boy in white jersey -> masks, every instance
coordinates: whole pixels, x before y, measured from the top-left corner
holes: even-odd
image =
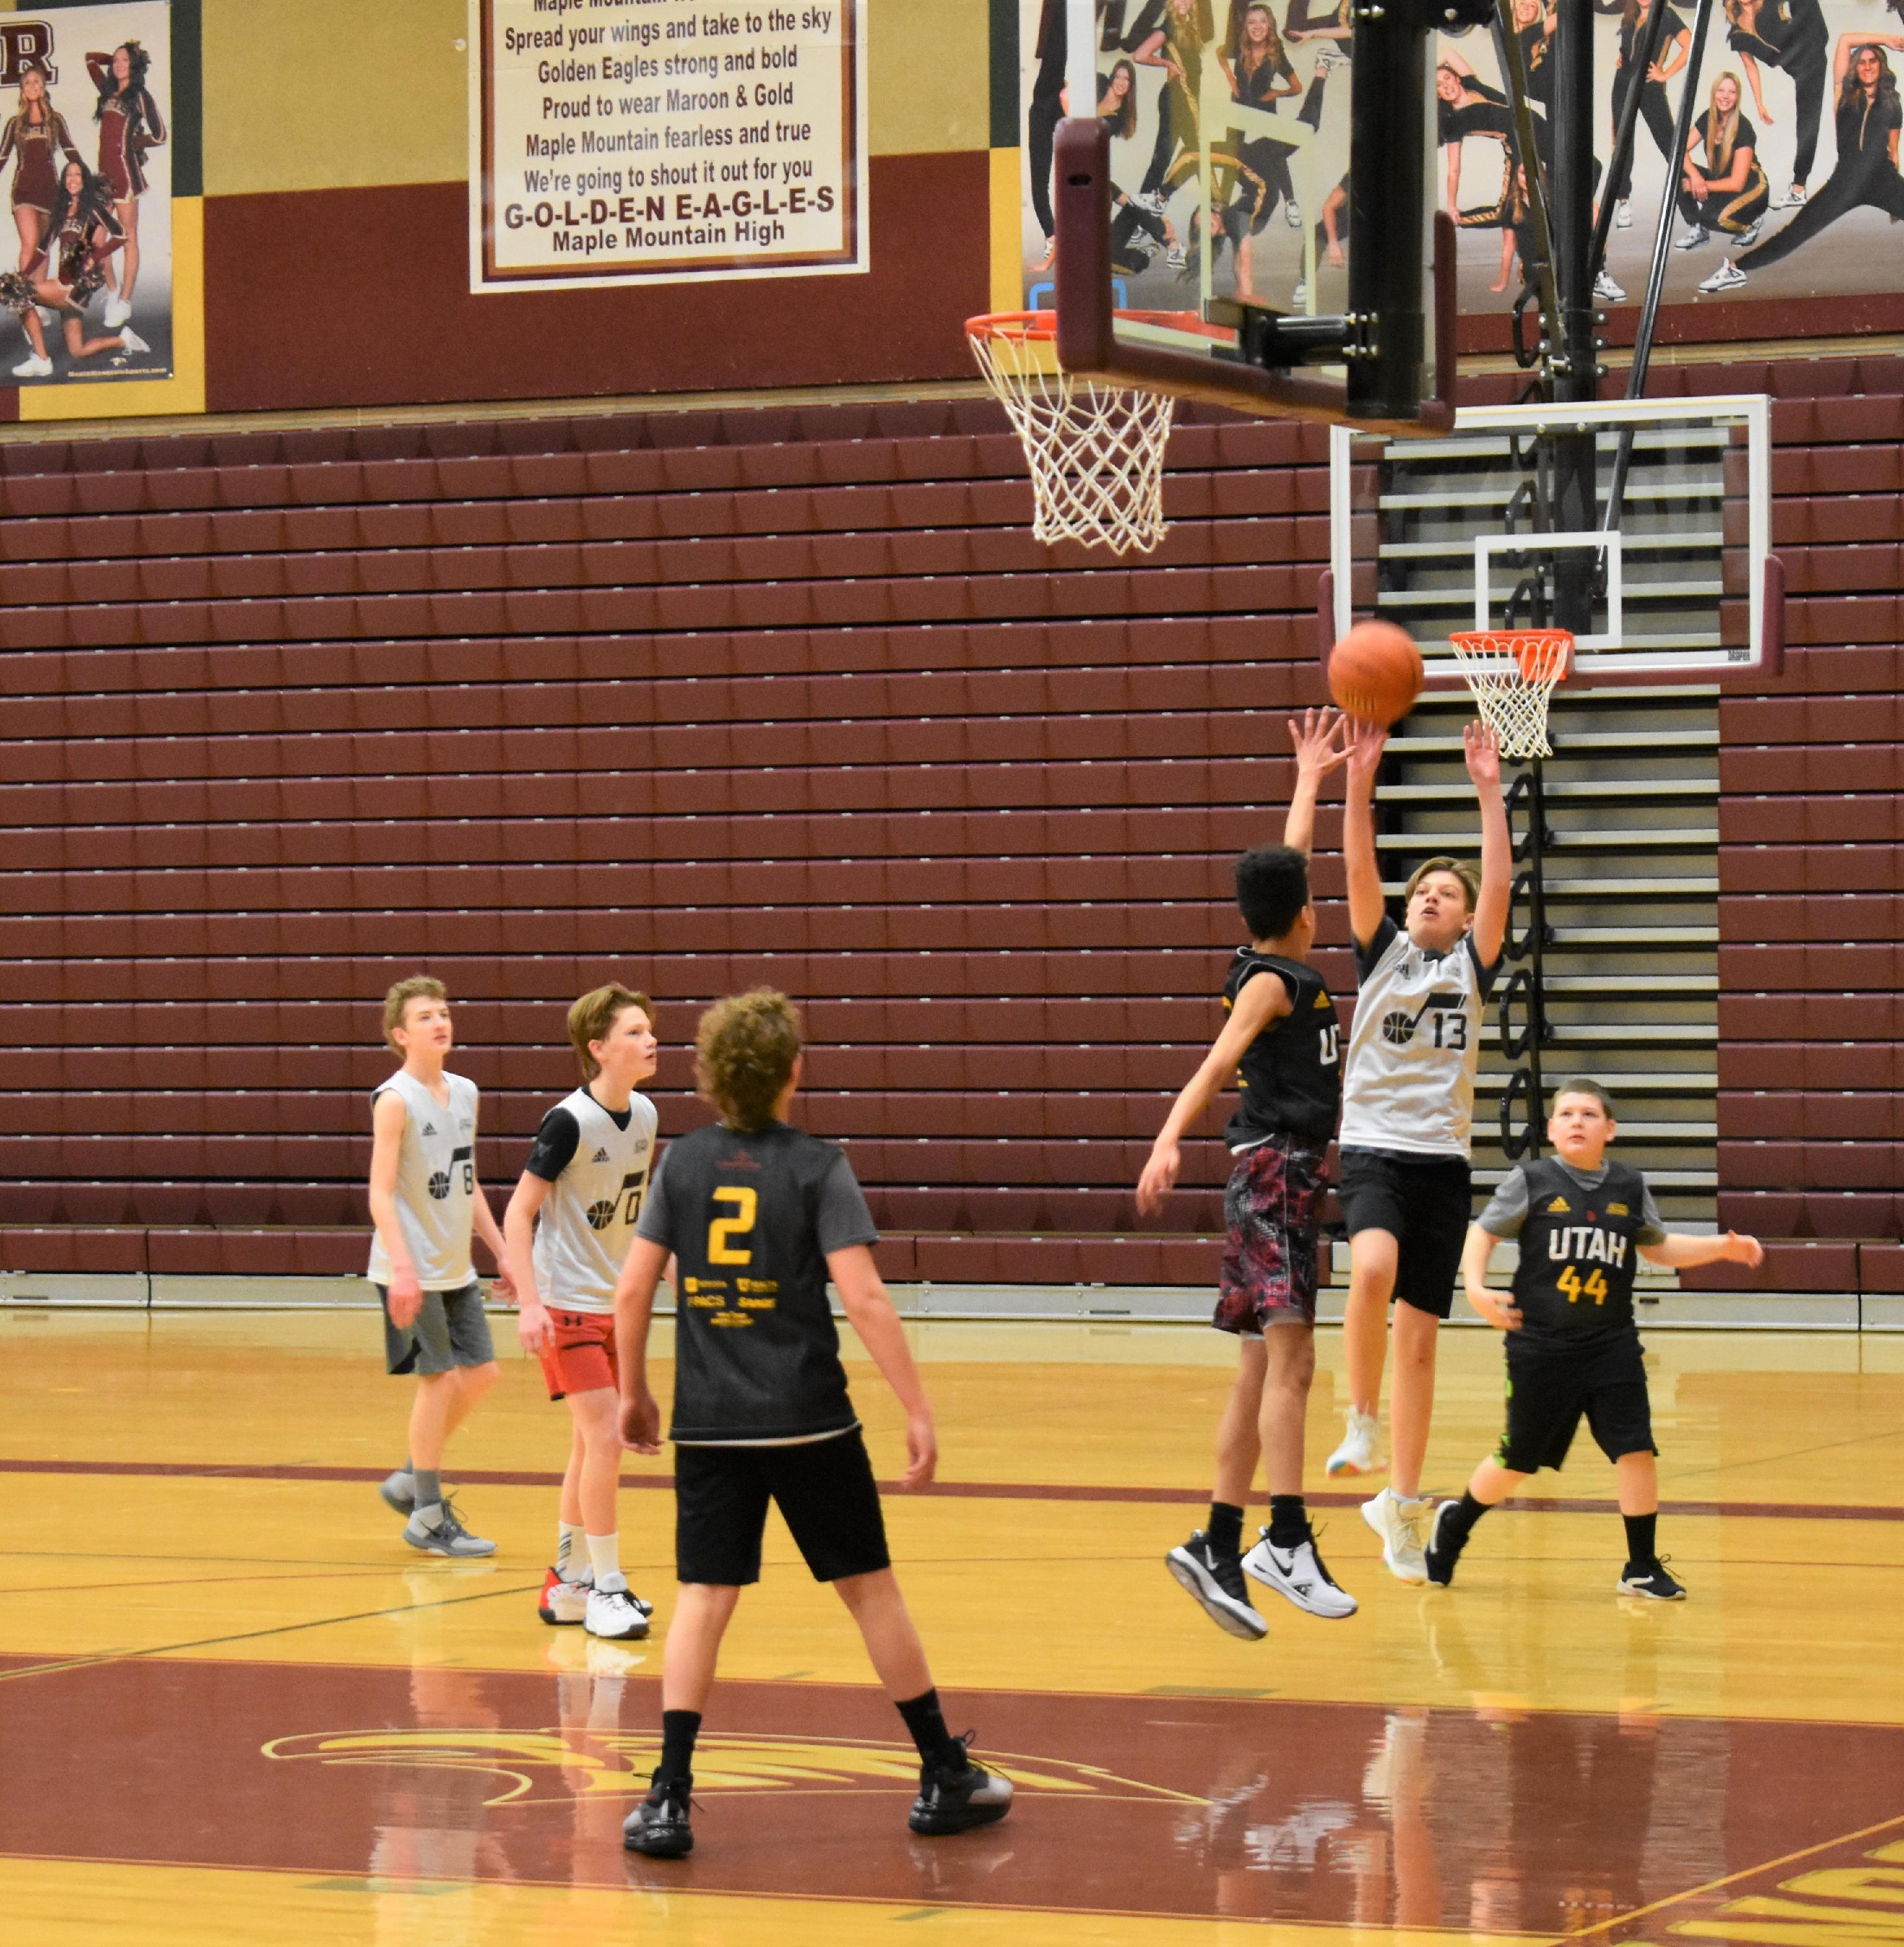
[[[491,1339],[469,1249],[473,1227],[498,1264],[497,1290],[512,1296],[501,1236],[475,1173],[478,1088],[444,1067],[453,1044],[450,1011],[443,984],[420,974],[393,985],[383,1005],[385,1037],[404,1065],[374,1092],[369,1203],[374,1230],[368,1274],[378,1289],[384,1312],[387,1370],[417,1378],[405,1466],[388,1477],[380,1490],[385,1503],[407,1518],[402,1538],[415,1549],[455,1557],[492,1555],[497,1544],[468,1533],[441,1489],[440,1473],[446,1441],[498,1377]]]
[[[1351,1399],[1347,1436],[1327,1463],[1330,1473],[1360,1473],[1375,1468],[1377,1408],[1392,1299],[1395,1360],[1391,1404],[1393,1453],[1389,1486],[1364,1506],[1364,1518],[1382,1538],[1383,1562],[1403,1581],[1424,1583],[1428,1503],[1419,1488],[1432,1410],[1437,1332],[1450,1311],[1471,1209],[1470,1127],[1483,1013],[1505,941],[1512,856],[1494,732],[1477,722],[1464,727],[1466,766],[1477,794],[1482,827],[1480,872],[1444,856],[1426,860],[1407,882],[1404,926],[1387,915],[1375,843],[1372,794],[1388,732],[1361,725],[1347,766],[1343,841],[1351,926],[1360,982],[1345,1067],[1339,1143],[1341,1206],[1351,1247],[1351,1286],[1345,1310],[1344,1345]]]
[[[539,1614],[550,1624],[583,1623],[590,1634],[612,1639],[645,1636],[652,1608],[631,1591],[619,1565],[617,1499],[622,1448],[618,1424],[613,1295],[647,1189],[658,1119],[654,1106],[633,1091],[656,1069],[652,1004],[646,996],[612,983],[581,996],[570,1009],[567,1024],[585,1082],[546,1113],[504,1218],[504,1231],[521,1306],[518,1332],[525,1349],[539,1357],[552,1400],[566,1400],[574,1430],[560,1501],[556,1555],[539,1601]]]

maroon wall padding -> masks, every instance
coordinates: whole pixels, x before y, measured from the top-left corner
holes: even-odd
[[[989,307],[989,240],[985,224],[955,218],[987,208],[989,160],[983,151],[873,157],[869,172],[870,271],[862,274],[475,296],[469,293],[466,185],[460,182],[213,197],[206,202],[206,409],[213,411],[722,390],[972,376],[962,320]]]
[[[541,1110],[572,1084],[562,1014],[575,992],[618,977],[658,995],[665,1054],[655,1091],[665,1134],[698,1123],[686,1048],[701,1002],[766,980],[804,1002],[813,1045],[804,1119],[846,1144],[892,1242],[895,1277],[1209,1283],[1227,1160],[1210,1124],[1159,1226],[1139,1224],[1131,1193],[1157,1124],[1217,1025],[1215,992],[1234,936],[1227,876],[1235,851],[1277,834],[1289,782],[1283,717],[1320,697],[1313,608],[1328,535],[1326,443],[1317,429],[1189,415],[1172,442],[1165,546],[1132,562],[1034,543],[1022,455],[989,400],[63,441],[0,450],[0,1264],[294,1273],[354,1269],[362,1255],[368,1089],[388,1071],[376,1003],[391,979],[428,965],[457,996],[461,1066],[486,1091],[481,1169],[493,1187],[513,1181]],[[1899,1237],[1896,862],[1904,365],[1881,360],[1667,370],[1676,389],[1778,395],[1776,535],[1791,577],[1789,671],[1770,695],[1722,707],[1721,1214],[1782,1244],[1767,1278],[1829,1289],[1895,1273],[1870,1246]],[[1326,976],[1345,995],[1337,814],[1325,805],[1318,831]]]

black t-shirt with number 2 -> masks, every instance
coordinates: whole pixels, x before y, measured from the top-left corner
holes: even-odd
[[[781,1122],[745,1133],[712,1125],[673,1141],[653,1178],[636,1234],[673,1252],[677,1262],[676,1387],[670,1438],[683,1444],[784,1444],[848,1431],[857,1423],[839,1355],[837,1333],[828,1300],[827,1253],[877,1240],[877,1230],[845,1156],[837,1147]]]

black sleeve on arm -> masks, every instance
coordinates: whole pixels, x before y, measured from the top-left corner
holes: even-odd
[[[526,1172],[553,1184],[567,1167],[574,1155],[579,1141],[579,1125],[573,1113],[559,1106],[549,1110],[540,1125],[525,1166]]]
[[[1367,947],[1352,939],[1356,961],[1358,984],[1367,981],[1397,936],[1398,929],[1392,917],[1385,912]]]
[[[1471,933],[1464,936],[1463,945],[1475,969],[1480,997],[1484,1002],[1489,999],[1506,953],[1505,939],[1493,963],[1482,964]]]

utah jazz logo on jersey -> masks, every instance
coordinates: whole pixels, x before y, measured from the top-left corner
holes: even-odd
[[[1432,1014],[1433,1046],[1459,1051],[1467,1048],[1468,1021],[1460,992],[1438,992],[1429,994],[1413,1015],[1399,1009],[1385,1014],[1380,1026],[1383,1038],[1391,1046],[1404,1047],[1413,1040],[1425,1014]]]

